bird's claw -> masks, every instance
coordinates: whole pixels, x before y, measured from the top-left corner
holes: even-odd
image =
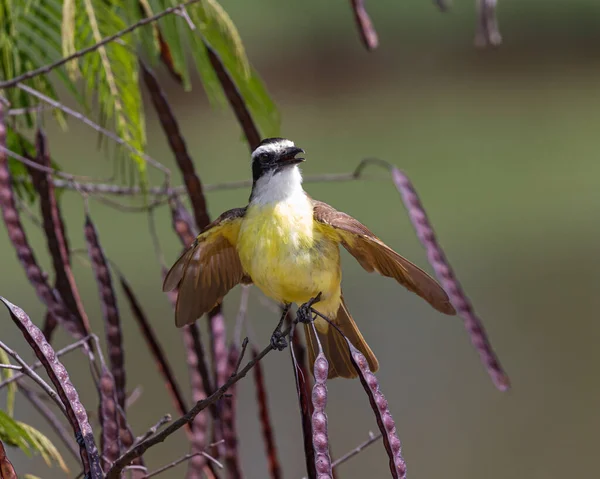
[[[321,292],[316,297],[312,298],[308,301],[299,307],[297,313],[297,318],[299,322],[306,324],[310,324],[314,319],[312,313],[312,307],[315,303],[319,302],[321,297]]]
[[[287,346],[287,341],[280,330],[275,330],[272,335],[270,341],[271,346],[275,349],[279,351],[280,351],[284,350]]]

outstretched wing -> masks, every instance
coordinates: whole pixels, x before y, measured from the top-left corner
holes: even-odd
[[[421,269],[391,249],[372,233],[368,228],[352,217],[335,209],[327,204],[313,199],[315,221],[328,225],[335,229],[339,236],[342,244],[357,260],[366,271],[371,272],[376,271],[384,276],[393,278],[408,289],[422,297],[440,312],[451,315],[456,314],[455,310],[449,301],[448,295],[434,279]]]
[[[163,283],[163,291],[170,291],[178,287],[179,291],[175,313],[176,326],[180,327],[192,323],[198,318],[215,307],[232,288],[240,282],[247,283],[252,282],[244,273],[235,245],[242,219],[247,208],[238,208],[227,211],[200,232],[193,244],[179,258],[167,273]]]

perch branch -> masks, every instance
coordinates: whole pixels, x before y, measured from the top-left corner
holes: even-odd
[[[132,460],[143,454],[151,447],[163,441],[178,430],[194,420],[195,416],[222,397],[230,387],[246,376],[249,371],[266,355],[273,350],[273,346],[269,344],[254,358],[247,363],[238,373],[231,377],[216,391],[206,398],[197,402],[188,412],[160,432],[136,445],[120,457],[113,465],[106,475],[106,479],[118,479],[121,472]],[[282,334],[285,336],[289,334],[290,327]]]

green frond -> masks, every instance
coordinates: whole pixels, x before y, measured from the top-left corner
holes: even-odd
[[[68,474],[69,470],[63,458],[60,453],[51,441],[46,436],[36,429],[31,426],[21,422],[17,421],[21,428],[27,432],[32,441],[30,445],[32,450],[39,453],[49,468],[55,463],[65,472]]]
[[[0,440],[7,445],[19,448],[29,456],[33,453],[40,454],[49,467],[56,463],[64,472],[70,472],[63,458],[50,439],[36,429],[29,425],[14,419],[0,409]]]
[[[75,26],[75,13],[76,9],[75,0],[64,0],[63,4],[62,13],[61,35],[62,41],[62,52],[65,57],[72,55],[76,51],[75,42],[75,35],[76,31]],[[73,61],[66,64],[66,67],[70,77],[74,80],[78,78],[80,74],[77,61]]]
[[[251,75],[249,62],[240,36],[238,31],[230,17],[220,4],[215,0],[204,0],[199,3],[202,22],[202,28],[205,34],[209,31],[208,36],[213,47],[220,52],[223,50],[228,51],[235,60],[240,73],[248,79]]]
[[[12,78],[32,69],[37,68],[62,57],[62,50],[60,32],[61,17],[56,15],[55,6],[56,0],[38,0],[14,1],[2,0],[0,4],[0,60],[0,78],[4,80]],[[28,108],[36,105],[39,101],[14,87],[3,92],[14,108]],[[47,76],[41,75],[24,83],[57,100],[56,92]],[[63,69],[57,69],[56,74],[73,94],[78,94],[75,85],[68,79]],[[30,113],[16,118],[17,125],[25,124],[28,128],[34,125],[34,115]],[[64,115],[59,109],[54,112],[56,119],[64,126]]]
[[[31,445],[33,441],[28,432],[16,421],[10,416],[2,410],[0,410],[0,440],[4,443],[11,446],[19,448],[28,455],[31,456]]]
[[[135,41],[135,35],[129,34],[100,48],[96,52],[86,55],[79,60],[79,67],[85,82],[84,90],[87,101],[99,105],[100,118],[113,122],[115,132],[125,141],[138,150],[143,151],[146,143],[144,116],[138,82],[138,64]],[[103,38],[125,28],[127,24],[121,10],[121,3],[114,0],[74,0],[74,9],[75,48],[78,50],[97,43]],[[145,160],[139,155],[119,149],[119,152],[135,162],[138,174],[143,187],[147,185],[147,173]]]
[[[262,81],[255,70],[250,66],[238,32],[230,18],[216,0],[203,0],[188,9],[194,23],[198,25],[203,39],[216,51],[249,108],[253,118],[257,123],[263,136],[278,136],[280,127],[280,116]]]
[[[12,417],[14,413],[14,406],[17,386],[16,382],[12,382],[7,386],[7,390],[6,411],[8,415]],[[3,378],[5,380],[9,379],[13,376],[14,372],[12,369],[0,369],[0,378]],[[10,364],[10,359],[8,355],[4,350],[0,349],[0,363],[5,364]]]

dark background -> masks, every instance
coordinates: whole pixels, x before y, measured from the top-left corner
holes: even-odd
[[[389,279],[368,274],[344,251],[344,288],[349,307],[381,363],[379,377],[397,425],[410,478],[592,478],[596,472],[600,424],[598,288],[600,259],[598,127],[600,100],[600,5],[594,0],[499,0],[499,20],[504,42],[500,49],[479,51],[472,47],[476,15],[473,1],[456,1],[449,14],[440,14],[429,0],[367,3],[380,36],[381,48],[370,54],[361,47],[347,1],[226,1],[221,2],[239,28],[249,55],[282,111],[282,133],[307,151],[306,174],[349,172],[366,155],[387,159],[403,169],[415,183],[452,265],[483,319],[492,342],[512,380],[512,391],[500,394],[491,384],[458,318],[445,317]],[[118,212],[92,201],[91,208],[106,254],[119,264],[140,297],[187,391],[187,374],[179,331],[174,327],[172,309],[160,289],[160,270],[154,256],[145,215]],[[210,109],[197,81],[192,92],[184,93],[163,73],[163,80],[202,179],[206,184],[250,178],[248,153],[231,111]],[[372,168],[363,182],[307,185],[309,193],[357,217],[396,250],[427,269],[427,263],[391,181],[384,172]],[[270,354],[264,361],[276,436],[286,477],[299,478],[305,474],[298,409],[288,351]],[[129,415],[136,433],[142,433],[172,406],[121,296],[129,389],[141,384],[144,393]],[[328,411],[333,454],[335,458],[364,440],[377,426],[358,381],[330,381]],[[65,134],[47,116],[50,147],[65,171],[98,177],[111,175],[112,162],[95,148],[96,134],[74,120]],[[238,420],[242,457],[246,478],[266,477],[266,462],[260,437],[252,380],[239,383]],[[3,256],[0,292],[41,324],[45,311],[27,280],[5,233],[0,235]],[[388,477],[386,454],[379,443],[339,469],[340,478]],[[103,331],[96,286],[86,262],[75,261],[75,273],[93,326],[100,335]],[[72,353],[65,362],[88,409],[96,410],[96,395],[80,353]],[[73,247],[83,247],[83,207],[79,195],[66,193],[62,202]],[[251,290],[250,319],[261,346],[266,345],[277,318],[260,304],[258,289]],[[146,461],[152,469],[188,452],[183,432],[153,449]],[[171,167],[174,161],[150,106],[147,121],[150,154]],[[210,215],[246,203],[249,190],[209,193]],[[157,216],[167,262],[174,260],[180,250],[165,208]],[[10,450],[18,471],[60,478],[60,473]],[[32,356],[7,314],[2,312],[2,338],[28,358]],[[52,270],[39,229],[25,222],[40,263]],[[17,403],[17,418],[49,431],[27,404]],[[226,299],[225,310],[231,326],[238,306],[238,287]],[[184,477],[182,466],[164,477]],[[63,346],[69,339],[61,332],[55,344]]]

